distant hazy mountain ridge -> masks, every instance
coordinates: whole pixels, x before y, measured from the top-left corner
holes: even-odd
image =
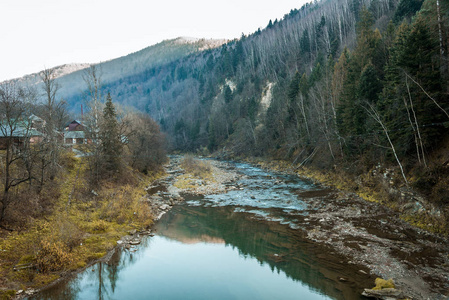
[[[157,44],[127,55],[122,57],[103,62],[97,64],[101,73],[101,79],[104,84],[129,76],[140,73],[146,70],[175,61],[196,52],[219,47],[227,41],[225,40],[204,39],[185,37],[180,37],[172,40],[165,40]],[[71,98],[72,96],[81,94],[85,89],[85,83],[82,78],[83,72],[90,64],[83,63],[81,64],[67,64],[55,67],[58,82],[60,86],[58,93],[58,98]],[[40,87],[41,81],[39,73],[35,73],[8,81],[18,82],[23,85]]]
[[[64,76],[89,67],[89,64],[83,63],[73,63],[69,64],[66,64],[52,68],[56,71],[54,73],[56,76],[56,78],[62,77]],[[15,82],[26,85],[31,86],[41,83],[40,74],[40,72],[36,72],[38,73],[34,73],[17,78],[14,79],[6,80],[6,82],[9,81]]]

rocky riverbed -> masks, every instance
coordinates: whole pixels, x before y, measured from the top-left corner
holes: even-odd
[[[342,193],[337,191],[332,191],[322,196],[302,195],[307,202],[319,209],[308,210],[309,214],[302,218],[302,229],[308,239],[326,245],[348,258],[348,264],[360,265],[368,268],[370,273],[382,278],[393,279],[397,287],[403,291],[406,296],[413,299],[446,299],[449,295],[449,244],[447,239],[413,227],[399,219],[398,215],[378,204],[366,202],[355,195]],[[400,299],[395,297],[391,299]]]
[[[227,163],[213,160],[208,160],[207,162],[210,168],[211,177],[206,179],[198,177],[192,174],[187,173],[181,168],[182,156],[172,156],[169,163],[164,166],[167,176],[154,182],[146,189],[147,194],[142,201],[147,201],[151,207],[155,220],[159,220],[163,214],[176,204],[184,201],[183,194],[196,195],[206,195],[224,193],[229,190],[236,188],[231,183],[244,176],[232,170]],[[182,180],[183,184],[177,184]]]
[[[346,261],[342,262],[369,275],[393,280],[402,293],[395,292],[386,296],[378,296],[379,299],[398,299],[405,296],[412,299],[446,299],[449,295],[449,244],[447,239],[413,227],[401,220],[397,214],[379,204],[367,202],[354,194],[344,193],[331,188],[318,191],[298,191],[298,195],[307,205],[306,212],[295,217],[298,230],[305,239],[324,245],[331,252],[337,252],[345,257]],[[152,209],[154,216],[158,219],[175,204],[183,201],[185,194],[205,195],[222,193],[245,188],[237,185],[236,181],[244,176],[238,172],[228,163],[209,160],[212,177],[207,179],[199,178],[187,173],[180,167],[182,156],[174,156],[166,167],[167,177],[156,182],[147,188],[148,193],[143,200],[148,202]],[[176,184],[181,179],[185,184]]]

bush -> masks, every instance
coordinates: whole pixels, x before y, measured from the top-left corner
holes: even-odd
[[[72,255],[69,253],[68,248],[62,241],[57,241],[55,242],[47,240],[43,240],[41,243],[41,250],[37,253],[36,263],[37,267],[40,272],[45,273],[61,270],[67,265],[71,264],[72,260]]]
[[[84,234],[76,224],[65,214],[58,216],[55,224],[53,229],[57,230],[53,234],[68,247],[70,251],[82,243]]]
[[[90,233],[103,233],[107,232],[110,226],[110,224],[109,223],[105,221],[100,219],[101,220],[96,220],[89,222],[87,226],[84,226],[84,230]]]
[[[133,186],[129,185],[125,185],[111,193],[106,191],[105,200],[100,211],[100,217],[110,222],[115,222],[119,224],[132,223],[136,220],[142,227],[147,227],[152,224],[153,217],[148,203],[140,201],[143,189],[137,189]]]
[[[395,288],[395,287],[394,283],[392,279],[387,280],[380,278],[376,278],[375,280],[375,284],[376,286],[372,289],[375,290],[379,290],[387,288]]]

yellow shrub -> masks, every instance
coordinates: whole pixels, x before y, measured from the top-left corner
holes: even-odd
[[[76,165],[79,160],[72,151],[63,151],[61,156],[60,157],[60,164],[70,170],[70,169],[74,169]]]
[[[43,240],[41,243],[41,250],[37,253],[36,263],[39,271],[43,273],[54,271],[62,270],[65,265],[71,264],[72,260],[71,254],[69,253],[68,248],[62,241],[57,241],[55,242],[47,240]]]
[[[135,212],[134,216],[136,220],[142,227],[146,227],[147,228],[151,225],[153,224],[153,216],[151,212],[151,210],[148,204],[144,202],[139,201],[136,206],[134,212],[135,210]]]
[[[91,233],[102,233],[107,232],[110,226],[108,222],[105,221],[100,219],[101,220],[95,220],[90,223],[86,231],[90,232]]]
[[[0,300],[5,300],[14,299],[16,295],[16,291],[14,290],[8,290],[4,291],[0,291]]]
[[[380,278],[376,278],[375,280],[375,284],[376,286],[372,289],[375,290],[380,290],[386,288],[395,288],[395,287],[394,283],[392,279],[387,280]]]

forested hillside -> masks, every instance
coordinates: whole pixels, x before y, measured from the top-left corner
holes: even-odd
[[[152,64],[138,60],[129,76],[106,80],[102,90],[110,93],[114,100],[147,112],[159,122],[171,141],[171,148],[186,151],[220,151],[235,155],[264,155],[288,160],[301,165],[311,164],[321,169],[338,168],[359,175],[379,165],[397,168],[396,177],[400,186],[412,184],[440,205],[448,202],[445,180],[449,158],[445,153],[446,133],[449,120],[448,85],[448,42],[449,6],[447,2],[434,0],[323,0],[292,10],[281,20],[270,20],[266,28],[217,47],[195,52],[164,63]],[[82,100],[82,93],[67,97],[71,107],[77,107]],[[129,68],[128,60],[113,68]]]
[[[319,181],[318,190],[303,190],[296,184],[288,193],[315,200],[303,204],[311,209],[326,207],[326,218],[319,209],[312,221],[308,217],[304,234],[311,241],[333,245],[344,244],[344,268],[352,264],[356,273],[368,275],[358,264],[370,264],[371,275],[379,275],[378,265],[399,277],[407,278],[402,270],[418,273],[419,279],[407,280],[407,286],[443,277],[436,285],[446,290],[447,252],[435,235],[413,230],[400,221],[392,227],[387,223],[398,218],[435,233],[449,234],[449,1],[441,0],[318,0],[292,10],[280,20],[269,20],[266,27],[232,41],[181,38],[163,42],[124,57],[94,65],[66,65],[22,78],[0,83],[0,174],[3,189],[0,202],[0,298],[11,299],[22,286],[43,286],[57,279],[64,272],[83,268],[115,247],[118,239],[128,233],[133,236],[143,228],[147,234],[149,226],[182,197],[170,192],[171,187],[185,191],[187,186],[207,186],[206,182],[244,192],[243,197],[261,202],[251,191],[253,183],[240,185],[234,178],[217,183],[216,168],[187,156],[182,164],[187,173],[183,173],[176,158],[162,170],[167,161],[166,150],[207,154],[226,159],[246,159],[262,168],[285,171]],[[291,185],[291,181],[272,177],[273,172],[254,179],[255,192],[260,189],[259,183],[269,177],[274,188]],[[269,206],[270,211],[284,210],[289,220],[297,217],[289,212],[290,202],[273,193],[273,199],[285,202],[286,206]],[[341,274],[335,276],[339,284],[354,284]],[[296,232],[291,224],[281,221],[282,231]],[[338,239],[340,232],[357,232],[353,243],[346,233]],[[284,256],[276,254],[274,262],[284,264]],[[429,269],[429,265],[442,267],[437,274]],[[383,204],[369,205],[359,197]],[[364,260],[372,254],[376,259],[370,262]],[[360,253],[358,262],[350,256]],[[430,260],[436,253],[442,260]],[[298,219],[303,218],[305,210],[301,210]]]
[[[302,164],[312,163],[322,169],[342,165],[357,174],[368,170],[379,163],[397,167],[403,184],[409,185],[407,177],[426,178],[415,183],[421,190],[441,202],[447,202],[444,187],[435,187],[446,170],[445,161],[429,164],[446,140],[446,128],[449,120],[448,85],[448,3],[431,0],[374,0],[336,0],[315,2],[293,10],[281,20],[270,20],[266,28],[228,43],[219,48],[206,50],[109,83],[103,87],[117,100],[145,111],[158,121],[171,139],[172,148],[187,151],[193,151],[206,148],[210,151],[224,150],[235,155],[266,155],[290,160]]]
[[[270,21],[266,28],[228,43],[219,48],[203,51],[166,64],[148,67],[142,72],[108,83],[104,87],[117,100],[145,110],[158,120],[171,136],[175,149],[192,150],[206,146],[213,151],[226,145],[236,153],[262,154],[276,150],[299,160],[320,149],[329,160],[360,154],[375,148],[373,155],[384,156],[391,152],[390,138],[399,157],[425,162],[425,153],[439,141],[444,123],[447,119],[445,97],[447,93],[447,3],[441,3],[439,9],[434,1],[426,1],[421,11],[422,1],[324,1],[306,5],[298,10],[293,10],[280,21]],[[387,148],[372,147],[374,142]]]

